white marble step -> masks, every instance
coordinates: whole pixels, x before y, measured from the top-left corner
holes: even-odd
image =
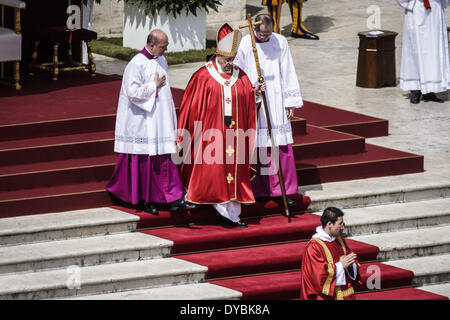
[[[111,235],[54,241],[50,241],[19,245],[15,246],[8,246],[0,247],[0,273],[9,273],[29,271],[38,271],[46,269],[59,268],[72,265],[87,266],[118,262],[131,261],[164,257],[169,256],[173,243],[174,242],[138,232],[131,232]]]
[[[19,244],[46,241],[85,237],[134,231],[140,217],[110,208],[106,207],[103,208],[98,208],[72,211],[7,218],[0,219],[0,245],[15,245]]]
[[[432,227],[419,229],[368,235],[355,236],[349,238],[354,240],[359,241],[379,247],[380,251],[377,258],[384,260],[393,260],[440,254],[444,254],[450,252],[450,225],[443,225]]]
[[[410,270],[414,272],[414,276],[412,284],[417,285],[426,285],[450,282],[450,254],[436,255],[399,260],[388,261],[384,263],[390,265],[400,268]]]
[[[345,232],[346,236],[351,236],[371,234],[427,227],[438,225],[450,224],[450,198],[438,198],[440,199],[429,200],[373,206],[361,208],[354,208],[344,209],[344,219],[346,226]],[[316,212],[314,214],[321,216],[322,212]]]
[[[181,285],[175,286],[136,290],[97,295],[90,295],[73,298],[64,298],[66,299],[89,300],[223,300],[240,299],[243,293],[220,286],[208,283],[197,283],[195,284]]]
[[[332,206],[340,208],[344,208],[364,207],[385,204],[427,200],[450,197],[450,165],[437,168],[433,168],[421,173],[409,174],[375,178],[338,182],[325,183],[318,185],[309,185],[299,187],[299,192],[308,196],[312,199],[310,207],[311,211],[322,211],[327,207]]]
[[[430,292],[440,295],[448,297],[450,300],[450,282],[446,283],[438,284],[431,285],[428,285],[420,287],[417,288],[423,290]]]
[[[0,276],[0,299],[49,299],[61,297],[110,293],[121,291],[195,283],[203,280],[208,267],[202,266],[174,258],[164,258],[131,262],[126,262],[78,268],[74,267],[48,271]]]

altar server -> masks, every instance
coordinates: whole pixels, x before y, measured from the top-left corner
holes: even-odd
[[[114,151],[119,154],[115,169],[106,189],[121,200],[134,204],[144,201],[144,211],[155,215],[159,214],[155,203],[171,203],[170,210],[186,209],[194,209],[195,205],[185,202],[183,198],[183,188],[177,166],[171,159],[171,154],[176,152],[176,138],[177,118],[170,87],[167,77],[168,65],[163,55],[168,45],[168,37],[163,31],[156,29],[149,34],[146,46],[129,62],[124,71],[117,112]]]
[[[287,195],[293,195],[298,193],[298,184],[292,144],[293,138],[290,120],[294,115],[294,110],[301,107],[303,103],[298,80],[287,40],[284,36],[273,32],[274,23],[272,18],[266,14],[261,14],[254,18],[256,22],[261,21],[262,23],[255,26],[255,38],[262,75],[266,84],[266,93],[274,143],[279,149],[279,162],[284,180]],[[256,199],[263,202],[273,199],[283,207],[281,189],[277,172],[274,164],[277,154],[273,151],[264,108],[260,108],[257,119],[257,139],[256,146],[263,149],[257,151],[258,162],[255,167],[256,175],[252,182],[253,193]],[[258,75],[250,35],[246,35],[242,40],[235,59],[235,64],[245,71],[253,84],[258,84]],[[295,202],[287,197],[288,206],[293,206]]]

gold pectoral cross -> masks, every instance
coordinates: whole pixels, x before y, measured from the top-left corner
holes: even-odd
[[[234,179],[231,174],[230,172],[227,177],[227,181],[229,185]]]

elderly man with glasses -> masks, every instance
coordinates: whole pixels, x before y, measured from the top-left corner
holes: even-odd
[[[258,159],[255,167],[256,175],[252,181],[253,192],[257,201],[264,202],[273,200],[282,206],[281,190],[277,170],[272,170],[279,156],[279,163],[284,180],[287,195],[298,194],[298,184],[292,146],[293,141],[292,130],[290,120],[293,116],[295,108],[300,108],[303,104],[298,80],[287,40],[284,36],[273,32],[274,20],[267,14],[261,14],[255,17],[256,22],[261,21],[261,24],[255,25],[255,38],[262,74],[266,84],[266,94],[274,143],[278,150],[273,150],[264,108],[260,108],[258,112],[257,131],[257,139],[256,143]],[[258,83],[258,77],[250,34],[242,38],[235,60],[235,64],[245,71],[254,86]],[[287,197],[287,206],[294,206],[295,202]]]

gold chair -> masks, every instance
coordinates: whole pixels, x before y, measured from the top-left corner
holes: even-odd
[[[34,42],[34,48],[29,69],[30,75],[34,74],[35,70],[40,70],[50,72],[53,80],[57,80],[59,73],[65,71],[79,71],[88,70],[91,76],[95,76],[96,67],[94,62],[90,44],[90,41],[97,39],[97,33],[83,28],[71,30],[65,25],[63,26],[54,26],[37,28],[31,31],[31,36]],[[72,45],[75,43],[79,44],[81,49],[82,40],[86,43],[88,55],[88,64],[84,64],[80,61],[74,61],[72,53]],[[52,62],[45,62],[37,63],[39,51],[39,45],[43,42],[50,43],[53,49],[53,53]],[[67,46],[67,57],[66,61],[60,61],[58,53],[60,45],[64,45]],[[83,15],[81,4],[81,27],[83,24],[82,19]],[[71,6],[72,1],[68,0],[67,5]]]
[[[20,79],[20,62],[22,59],[22,38],[21,29],[20,10],[25,9],[26,5],[25,2],[18,0],[0,0],[1,15],[0,34],[0,77],[3,81],[5,75],[4,62],[14,62],[14,83],[16,90],[21,90]],[[6,27],[5,10],[14,10],[14,27]]]

